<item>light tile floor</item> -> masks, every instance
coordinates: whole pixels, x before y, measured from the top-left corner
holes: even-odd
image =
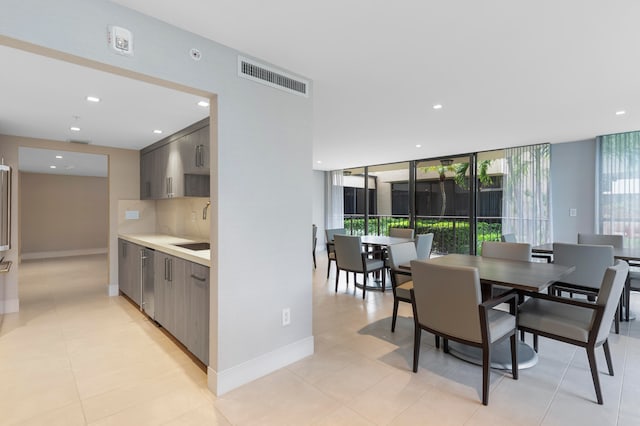
[[[412,326],[410,306],[402,303],[396,333],[389,332],[392,295],[370,292],[365,300],[342,280],[336,294],[333,289],[334,269],[326,281],[326,260],[319,254],[318,268],[313,274],[313,328],[316,350],[314,355],[217,398],[207,390],[205,374],[182,352],[159,329],[123,298],[106,296],[106,257],[94,256],[24,262],[21,266],[20,313],[3,315],[0,325],[0,425],[55,425],[345,425],[636,425],[640,424],[640,323],[623,323],[621,333],[610,338],[616,376],[601,375],[605,405],[597,405],[584,350],[541,338],[539,363],[531,369],[521,370],[518,382],[499,370],[492,373],[489,407],[480,403],[481,369],[435,350],[431,336],[424,336],[419,373],[411,373]],[[640,295],[634,293],[632,311],[640,312]],[[601,372],[605,366],[603,354],[597,351]]]

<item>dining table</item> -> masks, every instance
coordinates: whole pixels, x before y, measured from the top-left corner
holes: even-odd
[[[631,264],[640,264],[640,248],[621,247],[613,247],[614,259],[623,260]],[[630,311],[630,278],[628,275],[625,285],[622,310],[620,319],[627,322],[636,318]],[[532,247],[532,253],[548,256],[551,258],[553,255],[553,243],[546,243]]]
[[[574,266],[567,266],[550,263],[530,262],[492,258],[463,254],[450,254],[432,258],[427,262],[449,266],[464,266],[477,268],[482,288],[482,296],[485,300],[491,297],[491,291],[493,284],[511,288],[523,294],[530,292],[542,292],[555,282],[560,280],[574,270]],[[511,356],[509,340],[504,340],[492,346],[491,363],[492,368],[511,370]],[[475,364],[482,365],[482,354],[480,349],[455,342],[450,342],[449,347],[451,355]],[[534,366],[537,362],[537,354],[529,344],[518,340],[518,368],[528,368]],[[410,271],[410,264],[402,264],[398,266],[402,270]]]
[[[391,245],[409,242],[413,242],[414,238],[394,237],[379,235],[365,235],[360,237],[362,244],[368,252],[370,248],[374,256],[378,256],[384,258],[384,252],[386,248]],[[381,284],[381,280],[378,274],[374,280],[375,285],[367,285],[366,290],[369,291],[384,291],[388,289],[391,290],[391,284],[389,283],[383,288]],[[359,286],[361,285],[357,284],[355,285]]]

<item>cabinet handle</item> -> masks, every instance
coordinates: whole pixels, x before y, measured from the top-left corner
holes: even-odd
[[[173,259],[168,259],[169,261],[169,281],[172,282],[173,280],[173,267],[172,269],[173,263]]]
[[[191,274],[191,278],[192,278],[199,281],[204,282],[206,281],[206,278],[202,278],[197,276],[193,274]]]
[[[164,277],[165,281],[168,281],[168,258],[165,258],[164,261]]]
[[[195,167],[199,167],[200,165],[200,145],[198,145],[196,146],[195,155]]]

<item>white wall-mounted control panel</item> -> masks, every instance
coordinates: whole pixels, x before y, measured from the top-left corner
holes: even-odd
[[[129,56],[133,56],[133,40],[132,33],[128,30],[124,28],[116,26],[109,26],[107,31],[108,37],[108,42],[111,48],[118,53]]]

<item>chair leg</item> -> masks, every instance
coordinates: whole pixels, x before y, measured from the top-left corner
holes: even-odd
[[[482,396],[482,402],[484,406],[488,405],[489,384],[490,366],[491,352],[489,343],[483,345],[483,362],[482,369],[483,373]]]
[[[338,288],[338,283],[340,270],[338,268],[336,271],[335,288],[335,292],[337,292]],[[348,273],[347,271],[347,275],[348,277]]]
[[[418,366],[420,350],[421,338],[421,334],[422,330],[417,322],[418,321],[414,321],[414,343],[413,366],[413,372],[418,372]]]
[[[537,354],[538,350],[538,335],[534,333],[533,336],[533,340],[534,350]]]
[[[609,345],[608,344],[608,340],[604,340],[606,341],[603,344],[603,348],[605,355],[606,360],[609,373],[612,377],[614,374],[612,362]]]
[[[624,295],[625,303],[625,311],[624,313],[625,317],[625,321],[628,322],[630,321],[629,317],[630,313],[630,296],[631,290],[630,283],[630,279],[628,276],[627,279],[625,283]]]
[[[622,315],[622,311],[621,306],[625,303],[621,300],[620,300],[616,309],[616,312],[614,316],[614,328],[615,334],[619,334],[620,322]]]
[[[394,332],[396,323],[398,309],[399,305],[399,301],[398,300],[394,298],[394,302],[392,319],[391,332]]]
[[[330,274],[331,263],[331,259],[328,260],[327,275],[327,279],[329,278]]]
[[[598,404],[602,405],[603,401],[601,391],[599,380],[594,347],[586,347],[593,382],[596,394]]]
[[[314,250],[312,253],[313,257],[313,262],[314,268],[315,270],[317,266],[316,261],[316,255]]]
[[[520,338],[522,342],[525,342],[525,332],[521,330],[520,333]]]
[[[368,275],[366,271],[363,274],[363,282],[362,295],[362,299],[365,299],[366,289],[366,288],[368,284]],[[355,277],[355,272],[354,275],[354,289],[356,280]]]
[[[435,335],[435,347],[439,349],[440,347],[440,337],[437,335]]]
[[[512,376],[514,380],[517,380],[519,375],[518,365],[518,361],[517,340],[515,332],[510,338],[511,347],[512,367]]]
[[[443,337],[443,349],[444,353],[449,353],[449,350],[448,339],[447,339]]]

